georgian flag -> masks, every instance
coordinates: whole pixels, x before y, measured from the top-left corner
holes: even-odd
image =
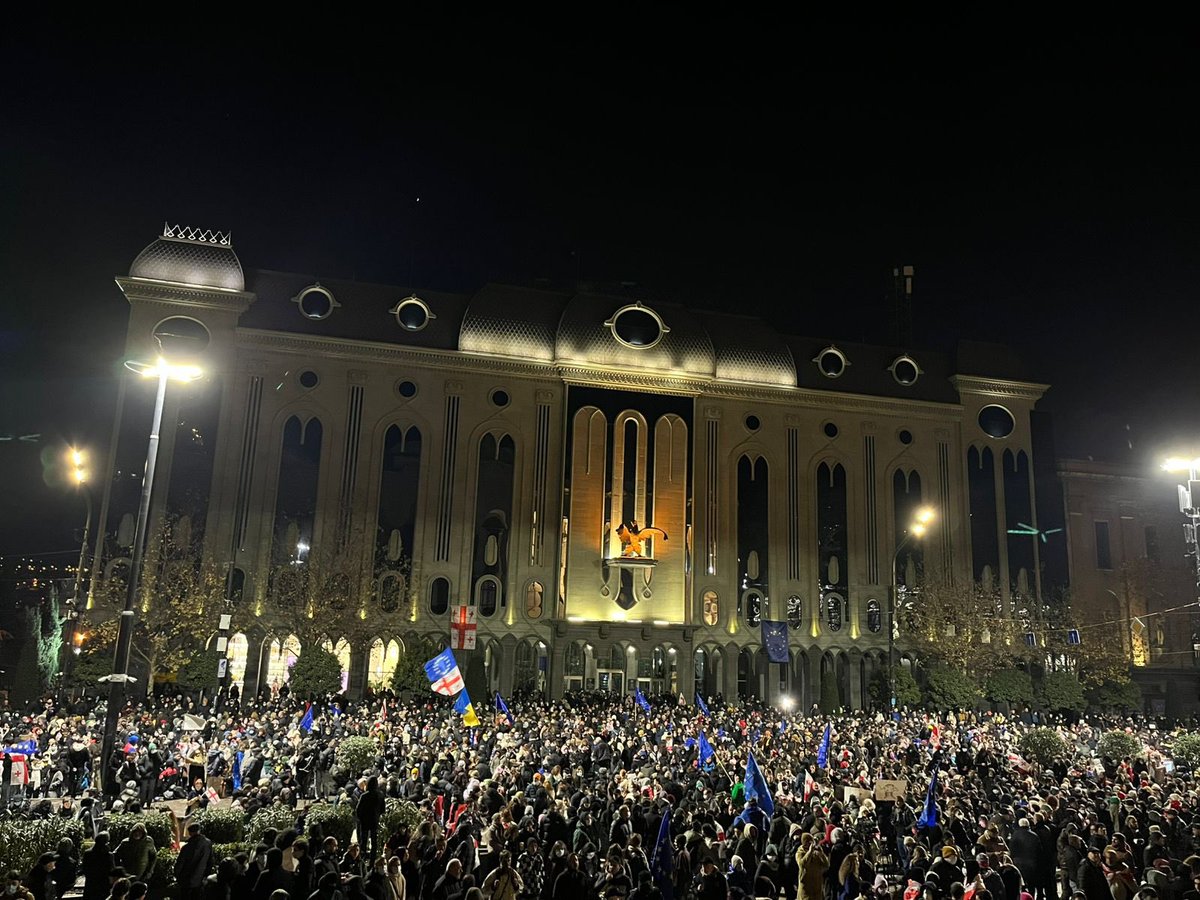
[[[811,796],[815,789],[815,782],[810,771],[806,769],[805,771],[803,799],[806,804],[809,801]]]
[[[446,649],[424,664],[425,672],[431,683],[431,687],[434,692],[444,695],[451,696],[459,693],[465,687],[462,676],[451,649]]]
[[[930,734],[930,744],[935,750],[941,748],[941,740],[939,728],[936,724],[931,727]]]

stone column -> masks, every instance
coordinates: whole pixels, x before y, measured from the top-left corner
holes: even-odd
[[[565,689],[565,642],[555,639],[550,648],[548,679],[550,699],[556,700],[562,699]]]
[[[857,710],[862,708],[861,656],[848,655],[850,707]]]
[[[676,651],[675,657],[677,682],[679,691],[689,703],[694,702],[695,687],[694,658],[695,648],[690,644],[682,644]],[[670,656],[668,652],[668,662],[670,662]]]

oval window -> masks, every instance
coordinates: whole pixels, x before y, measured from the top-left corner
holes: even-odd
[[[179,316],[174,316],[163,320],[154,328],[153,335],[165,358],[176,361],[184,360],[203,352],[209,345],[211,336],[205,325],[195,319]]]
[[[1015,420],[1011,412],[1002,406],[990,405],[982,408],[978,415],[978,422],[981,429],[989,436],[998,439],[1005,438],[1011,435],[1015,428]]]
[[[636,349],[647,349],[657,345],[670,330],[657,313],[639,303],[620,308],[605,325],[622,345]]]
[[[330,316],[334,308],[338,305],[332,294],[326,289],[318,285],[314,285],[304,289],[294,300],[305,317],[314,320],[324,320]]]
[[[846,356],[836,347],[830,346],[820,352],[814,361],[822,375],[829,378],[836,378],[843,374],[848,363]]]
[[[922,372],[915,360],[905,355],[896,358],[889,368],[895,380],[903,386],[910,386],[916,383]]]
[[[414,295],[401,300],[391,311],[395,316],[398,324],[407,331],[414,332],[420,331],[426,327],[431,319],[436,317],[424,301]]]

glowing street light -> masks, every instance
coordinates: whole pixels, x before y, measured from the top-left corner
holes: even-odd
[[[889,598],[888,649],[888,671],[891,706],[894,710],[897,704],[895,674],[896,605],[898,596],[897,569],[899,556],[902,550],[915,538],[919,539],[925,535],[936,518],[936,510],[932,507],[926,506],[918,509],[903,536],[897,544],[892,559]]]
[[[1165,471],[1175,473],[1186,473],[1187,483],[1177,485],[1179,512],[1189,520],[1184,526],[1186,554],[1192,557],[1195,568],[1196,591],[1200,593],[1200,548],[1197,537],[1200,532],[1200,458],[1171,457],[1165,460],[1160,467]],[[1200,617],[1193,610],[1192,623],[1192,644],[1194,664],[1200,664]],[[1200,606],[1200,600],[1195,605]]]

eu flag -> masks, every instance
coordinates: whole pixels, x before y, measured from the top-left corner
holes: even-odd
[[[831,734],[831,726],[827,722],[824,732],[822,740],[818,750],[817,759],[817,766],[824,769],[827,765]]]
[[[671,809],[668,805],[664,810],[651,862],[651,873],[655,883],[661,892],[664,900],[673,900],[673,883],[672,879],[674,856],[670,835],[670,821]]]
[[[237,750],[234,756],[231,773],[234,790],[236,791],[241,789],[242,779],[242,774],[241,770],[244,757],[244,750]]]
[[[767,653],[768,661],[774,663],[789,663],[788,642],[788,623],[784,621],[773,621],[763,620],[761,624],[761,630],[763,645]]]
[[[636,688],[635,697],[636,701],[646,714],[650,714],[651,710],[651,706],[640,690],[640,684]]]
[[[495,700],[496,710],[505,715],[510,726],[515,724],[514,719],[506,703],[500,694],[496,691]]]
[[[708,717],[710,714],[709,710],[702,696],[698,692],[695,696],[695,701],[696,705],[702,714]]]
[[[707,763],[711,758],[715,756],[715,751],[702,730],[698,737],[699,759],[701,764]]]
[[[311,732],[313,725],[314,718],[312,705],[310,703],[307,708],[305,714],[300,723],[299,727],[307,733]]]
[[[936,768],[932,775],[923,809],[915,824],[919,827],[934,828],[938,822],[938,812],[936,800],[938,770]]]
[[[774,804],[765,779],[751,751],[748,756],[744,778],[744,792],[747,800],[756,799],[758,806],[768,817],[774,814]]]

